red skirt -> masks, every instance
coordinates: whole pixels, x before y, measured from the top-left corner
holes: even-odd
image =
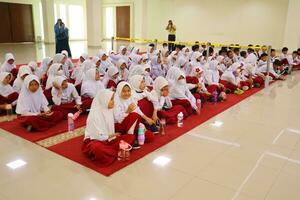
[[[172,100],[173,107],[174,106],[179,105],[183,107],[184,107],[185,111],[185,112],[187,115],[188,116],[193,114],[193,109],[190,103],[187,99],[174,99],[176,100]]]
[[[68,115],[68,113],[73,113],[73,114],[79,110],[75,107],[76,103],[74,102],[70,102],[72,103],[68,103],[59,105],[53,105],[52,108],[53,111],[59,111],[63,113],[63,118],[66,119],[67,119]]]
[[[115,131],[120,133],[124,135],[124,134],[128,134],[128,132],[135,122],[136,122],[135,128],[134,132],[136,136],[137,135],[139,124],[141,121],[141,116],[138,114],[134,112],[132,112],[120,123],[115,123]],[[146,131],[145,134],[145,142],[148,143],[152,142],[154,140],[154,136],[152,132],[148,131]]]
[[[50,117],[44,118],[46,117],[34,116],[20,116],[16,119],[21,123],[21,125],[26,127],[27,126],[31,125],[33,130],[38,131],[44,131],[54,126],[59,122],[64,119],[63,113],[58,111],[53,111],[53,113]]]
[[[88,158],[92,160],[99,161],[102,166],[108,166],[112,164],[117,158],[118,155],[119,145],[120,140],[123,140],[128,143],[132,145],[135,139],[135,135],[124,134],[114,140],[110,142],[106,141],[91,140],[89,139],[84,140],[82,147],[82,151]]]
[[[18,95],[20,95],[16,92],[15,92],[13,93],[12,93],[6,97],[0,95],[0,104],[10,104],[17,100],[18,99]]]
[[[112,80],[109,80],[107,84],[107,89],[113,88],[116,89],[117,88],[117,84]]]
[[[225,88],[230,89],[232,93],[239,88],[238,86],[231,83],[227,81],[223,80],[219,81],[222,83],[220,84],[223,84]]]
[[[253,79],[253,83],[257,83],[261,85],[261,86],[264,85],[264,79],[262,77],[258,76],[254,78]]]
[[[138,105],[141,110],[147,117],[152,118],[153,112],[154,112],[154,108],[153,103],[146,98],[144,98],[138,101]]]
[[[171,109],[158,111],[158,117],[161,119],[165,119],[167,124],[176,124],[177,122],[177,115],[181,112],[183,113],[186,118],[188,115],[184,107],[180,105],[173,105],[173,107]]]

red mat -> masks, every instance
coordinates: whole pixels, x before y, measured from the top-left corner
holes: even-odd
[[[216,115],[222,112],[241,101],[262,89],[253,88],[252,90],[246,92],[242,95],[238,96],[234,95],[228,95],[227,101],[220,103],[216,104],[210,103],[206,103],[201,111],[201,115],[194,115],[188,118],[184,122],[184,127],[179,128],[175,125],[167,126],[166,131],[166,135],[162,136],[156,136],[154,142],[150,144],[146,144],[140,149],[132,152],[130,160],[125,162],[117,161],[108,167],[100,167],[99,163],[91,161],[84,156],[81,152],[81,147],[83,139],[83,136],[78,137],[70,140],[53,146],[48,148],[50,150],[54,152],[72,160],[80,164],[96,171],[106,176],[109,176],[119,170],[123,168],[146,155],[151,152],[157,149],[175,139],[185,133]]]
[[[67,120],[63,120],[54,126],[47,130],[42,132],[27,132],[25,128],[21,126],[17,119],[14,120],[9,122],[1,122],[0,124],[0,128],[5,130],[13,134],[30,141],[33,142],[39,141],[44,139],[67,131],[68,129],[67,124]],[[81,115],[75,122],[75,124],[76,128],[83,127],[86,123],[87,115]]]

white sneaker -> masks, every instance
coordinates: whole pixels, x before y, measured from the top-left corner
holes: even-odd
[[[249,87],[248,86],[244,86],[241,88],[245,91],[249,90]]]

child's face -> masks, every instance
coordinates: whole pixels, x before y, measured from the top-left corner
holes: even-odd
[[[33,80],[29,83],[29,87],[28,88],[30,92],[35,93],[39,88],[39,83],[37,81]]]
[[[121,94],[121,98],[125,100],[129,99],[131,96],[131,90],[129,86],[127,85],[123,87]]]
[[[10,83],[11,79],[11,74],[8,75],[4,78],[3,83],[4,85],[8,85]]]
[[[96,63],[96,67],[99,67],[101,63],[101,60],[98,60]]]
[[[100,75],[99,71],[96,70],[95,76],[95,80],[98,81],[100,80]]]
[[[9,62],[7,63],[11,65],[15,62],[13,61],[15,60],[11,59],[6,62]]]
[[[275,57],[276,56],[276,52],[274,51],[271,52],[271,57]]]
[[[267,61],[267,56],[264,56],[260,59],[265,62]]]
[[[181,75],[178,79],[178,81],[181,80],[186,79],[182,76]]]
[[[148,60],[149,59],[143,59],[142,62],[144,64],[146,64]]]
[[[141,58],[138,62],[138,64],[141,64],[143,61]]]
[[[293,58],[296,58],[298,55],[294,53],[292,55]]]
[[[124,70],[126,67],[126,63],[124,63],[120,66],[121,70]]]
[[[229,52],[231,53],[228,53],[228,56],[231,60],[234,56],[233,52]]]
[[[287,54],[289,52],[287,51],[282,51],[283,54]]]
[[[67,80],[65,80],[63,81],[61,86],[63,90],[67,88],[68,87],[68,83]]]
[[[125,55],[127,51],[127,49],[125,47],[122,51],[122,54]]]
[[[85,60],[81,55],[80,60],[80,61],[82,64]]]
[[[142,92],[145,88],[147,86],[145,84],[145,80],[143,79],[140,84],[139,88]]]
[[[67,59],[67,57],[65,55],[64,57],[61,61],[60,63],[64,65]]]
[[[113,109],[114,105],[114,94],[108,103],[108,109]]]
[[[161,96],[167,97],[169,94],[169,86],[167,85],[168,86],[164,86],[161,90]]]
[[[161,58],[159,56],[157,59],[157,63],[160,64],[161,62]]]
[[[108,57],[104,54],[101,58],[102,61],[105,61],[107,58]]]

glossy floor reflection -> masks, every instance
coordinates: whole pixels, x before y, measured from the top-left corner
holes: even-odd
[[[223,200],[300,200],[300,126],[299,120],[300,106],[300,73],[294,72],[286,81],[274,83],[268,88],[250,97],[233,107],[211,119],[179,138],[109,177],[105,177],[91,170],[38,146],[0,130],[0,200],[27,199],[33,200],[37,199],[90,200],[146,200],[188,200],[192,199]],[[20,159],[27,164],[15,169],[9,168],[6,164],[18,160],[17,164],[21,164]]]
[[[33,60],[40,61],[44,58],[48,56],[52,57],[55,53],[55,44],[33,43],[24,43],[22,44],[0,44],[0,63],[4,62],[4,57],[5,53],[11,52],[15,55],[16,63],[21,64],[27,63]],[[87,53],[91,56],[93,56],[101,49],[105,49],[108,53],[112,48],[111,41],[103,41],[99,47],[88,47],[86,41],[71,41],[70,46],[73,58],[78,58],[83,53]],[[127,42],[118,41],[114,43],[114,50],[117,51],[120,45],[128,45],[131,43]],[[145,51],[145,45],[139,44],[134,44],[142,49],[141,50]]]

